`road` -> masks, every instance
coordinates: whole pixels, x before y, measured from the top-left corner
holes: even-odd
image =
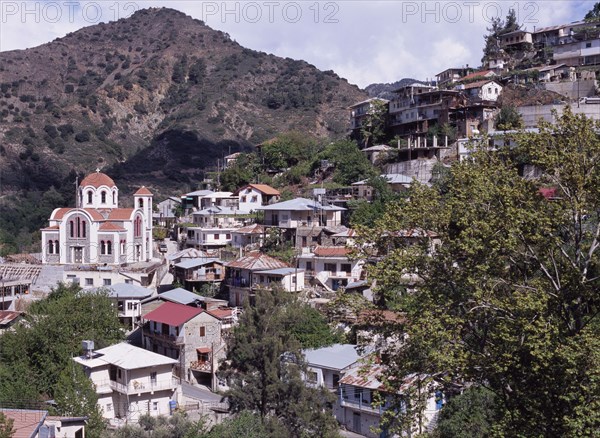
[[[182,382],[181,386],[182,390],[182,394],[186,397],[201,401],[207,403],[211,403],[215,402],[217,403],[221,402],[222,396],[218,394],[213,393],[205,389],[200,388],[192,385],[186,382]]]

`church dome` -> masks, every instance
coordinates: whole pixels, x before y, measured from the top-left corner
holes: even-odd
[[[112,179],[107,175],[98,171],[97,172],[90,174],[84,178],[81,182],[80,186],[83,187],[88,186],[92,186],[98,188],[102,186],[106,186],[110,188],[117,186]]]

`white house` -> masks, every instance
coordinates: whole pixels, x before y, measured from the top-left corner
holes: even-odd
[[[85,177],[80,184],[75,208],[58,208],[53,211],[49,219],[49,225],[41,230],[42,240],[42,264],[99,264],[116,265],[150,260],[152,256],[152,193],[145,187],[140,188],[133,196],[134,208],[119,208],[118,189],[113,179],[98,171]]]
[[[173,377],[172,370],[177,361],[171,358],[145,350],[124,342],[94,351],[89,351],[73,360],[83,366],[85,372],[95,386],[98,397],[98,403],[104,418],[111,420],[115,418],[128,421],[136,421],[142,413],[154,416],[170,414],[170,402],[179,383]]]
[[[281,268],[256,271],[252,273],[253,283],[256,287],[262,287],[269,288],[275,285],[281,285],[283,289],[289,292],[297,292],[304,289],[304,270],[291,267],[287,267]]]
[[[265,232],[264,226],[260,224],[251,224],[232,231],[232,246],[236,248],[245,248],[249,247],[253,249],[258,249],[263,243]]]
[[[458,90],[464,90],[468,97],[488,101],[496,101],[500,95],[502,91],[503,87],[497,82],[493,80],[488,80],[484,80],[473,82],[463,85],[456,86]]]
[[[326,205],[322,204],[317,201],[304,198],[296,198],[291,200],[281,202],[266,206],[258,207],[257,210],[261,210],[265,212],[264,221],[264,225],[288,229],[294,229],[303,226],[334,226],[341,225],[341,212],[347,209],[333,205]]]
[[[232,239],[232,233],[237,228],[203,227],[188,227],[187,230],[186,246],[204,250],[216,249],[221,248],[231,243]]]
[[[280,198],[280,192],[269,185],[263,184],[249,184],[246,186],[241,188],[235,192],[239,198],[239,208],[244,211],[251,212],[257,209],[257,207],[272,204],[278,202]]]
[[[144,287],[135,284],[119,283],[110,286],[106,288],[110,299],[116,304],[118,315],[120,321],[133,329],[138,321],[139,322],[141,315],[141,301],[153,295],[154,291]]]
[[[363,271],[364,260],[351,259],[348,257],[350,253],[350,248],[343,246],[317,246],[312,253],[306,252],[300,255],[298,259],[299,267],[305,270],[307,280],[313,279],[326,288],[332,291],[337,291],[340,287],[344,287],[349,283],[355,282],[361,279]]]

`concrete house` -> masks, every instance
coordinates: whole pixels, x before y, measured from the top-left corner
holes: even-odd
[[[221,333],[221,320],[203,309],[170,302],[165,302],[152,311],[143,316],[142,341],[145,349],[170,357],[176,361],[175,372],[180,378],[190,383],[206,385],[214,391],[217,387],[216,371],[218,367],[218,361],[225,357],[225,345]]]
[[[252,251],[244,256],[226,264],[226,281],[229,291],[229,304],[232,306],[242,306],[246,299],[252,300],[255,294],[255,291],[258,285],[254,283],[254,274],[263,271],[270,271],[290,267],[285,263],[271,257],[258,251]]]
[[[133,329],[140,320],[141,316],[141,302],[153,295],[153,291],[147,288],[135,284],[119,283],[98,290],[107,290],[110,300],[116,305],[119,319],[123,324]]]
[[[232,233],[232,240],[231,245],[236,248],[257,249],[263,244],[265,232],[265,227],[260,224],[252,224],[233,230]]]
[[[173,271],[174,281],[179,282],[183,287],[192,291],[198,290],[205,284],[214,284],[217,289],[220,283],[225,277],[224,261],[214,258],[193,258],[183,260],[173,265]]]
[[[304,287],[304,270],[291,267],[286,268],[282,268],[257,271],[252,273],[253,285],[260,288],[270,288],[276,285],[280,285],[285,290],[289,292],[296,292],[301,291]]]
[[[303,198],[295,198],[295,199],[257,208],[265,212],[264,225],[269,226],[274,226],[285,229],[294,229],[303,226],[334,226],[341,225],[341,212],[347,209],[333,205],[324,205],[314,200]]]
[[[269,185],[263,184],[250,184],[237,190],[234,194],[239,196],[239,206],[240,210],[251,212],[255,210],[259,206],[263,206],[272,204],[278,202],[280,198],[280,192]]]
[[[136,421],[140,415],[147,414],[155,416],[170,414],[170,408],[169,401],[173,399],[175,391],[179,383],[173,376],[173,368],[177,361],[173,359],[134,346],[123,342],[95,351],[89,350],[83,355],[72,359],[83,367],[86,374],[92,381],[98,395],[98,403],[104,418],[109,420],[118,419],[126,421]]]
[[[484,80],[473,82],[466,84],[457,86],[457,90],[464,90],[465,94],[471,99],[490,101],[496,101],[502,92],[503,87],[497,81],[484,79]]]
[[[305,270],[305,279],[314,283],[320,285],[330,291],[337,291],[340,287],[344,287],[350,283],[362,280],[364,260],[349,259],[350,248],[343,246],[317,246],[312,253],[306,252],[300,255],[298,259],[299,267]]]
[[[407,190],[413,182],[413,178],[407,176],[402,174],[382,174],[381,177],[387,180],[389,187],[395,192],[399,192]],[[371,201],[373,196],[373,188],[368,184],[368,180],[362,180],[351,184],[355,198],[364,199]]]

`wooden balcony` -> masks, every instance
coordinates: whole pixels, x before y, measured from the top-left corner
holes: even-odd
[[[208,373],[212,373],[212,362],[210,361],[203,361],[197,360],[199,361],[194,361],[190,363],[190,368],[195,371],[205,372]]]

